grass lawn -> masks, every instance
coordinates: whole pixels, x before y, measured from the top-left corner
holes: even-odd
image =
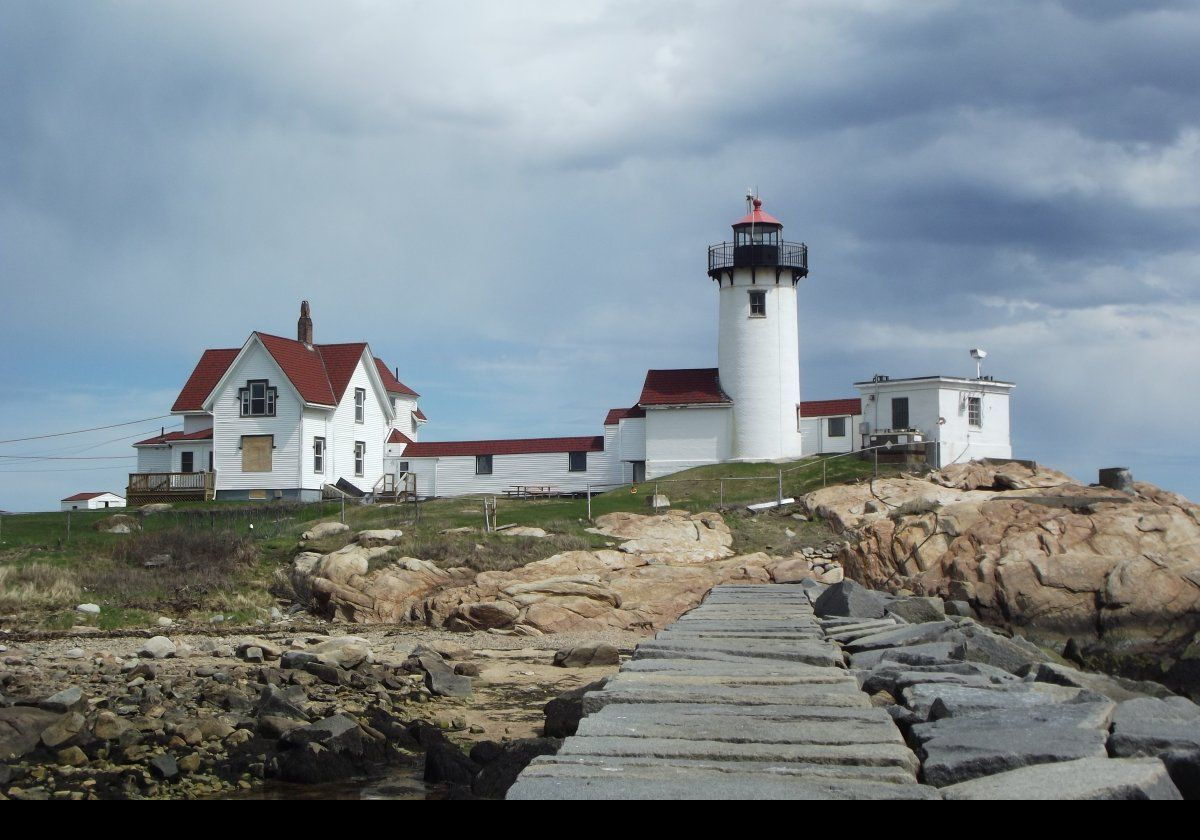
[[[83,621],[72,608],[85,600],[102,605],[100,617],[89,620],[105,629],[152,624],[155,616],[202,619],[219,612],[232,622],[252,622],[276,602],[269,589],[276,571],[287,566],[299,547],[300,536],[315,520],[338,521],[341,504],[209,502],[178,505],[170,511],[143,517],[134,510],[129,514],[142,525],[142,532],[119,536],[95,531],[95,524],[121,510],[81,511],[10,515],[0,518],[0,624],[61,629]],[[307,549],[328,552],[346,544],[355,531],[371,528],[398,528],[406,532],[394,555],[418,557],[446,566],[467,566],[477,570],[507,569],[566,550],[598,548],[612,541],[588,532],[587,499],[498,500],[498,523],[541,527],[555,535],[547,540],[482,533],[483,511],[480,497],[457,497],[399,506],[345,505],[345,518],[351,532],[308,545]],[[592,497],[591,517],[621,511],[644,513],[655,490],[668,497],[672,507],[692,512],[719,509],[725,513],[739,554],[763,550],[783,554],[828,541],[833,535],[822,522],[803,523],[770,515],[749,516],[745,504],[774,500],[779,490],[779,469],[783,469],[783,496],[797,498],[822,486],[869,478],[874,466],[853,456],[820,461],[815,458],[784,465],[730,464],[699,467],[635,487],[623,486]],[[896,474],[900,467],[880,465],[880,474]],[[170,555],[168,564],[156,563],[154,557]]]

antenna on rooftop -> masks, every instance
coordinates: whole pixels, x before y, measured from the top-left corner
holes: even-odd
[[[976,361],[976,379],[981,379],[981,363],[983,359],[987,357],[987,352],[981,348],[972,348],[969,352],[971,357]]]

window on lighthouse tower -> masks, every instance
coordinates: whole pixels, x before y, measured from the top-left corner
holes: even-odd
[[[766,295],[765,291],[749,291],[749,313],[750,317],[766,317]]]

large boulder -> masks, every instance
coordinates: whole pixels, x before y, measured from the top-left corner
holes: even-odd
[[[661,515],[643,515],[620,512],[599,516],[591,532],[624,540],[619,549],[626,552],[662,558],[669,558],[672,563],[691,562],[701,563],[733,555],[731,532],[721,516],[715,513],[690,514],[684,511],[673,510]]]
[[[1109,740],[1109,753],[1119,757],[1142,756],[1157,756],[1172,750],[1200,750],[1200,707],[1185,698],[1171,697],[1164,699],[1145,697],[1119,703],[1113,716],[1113,732]]]
[[[303,533],[300,537],[304,540],[315,540],[337,535],[348,531],[350,527],[345,524],[340,522],[325,522],[319,523]]]
[[[1180,684],[1188,679],[1200,683],[1195,639],[1200,630],[1200,507],[1179,496],[1139,482],[1131,495],[1096,486],[1081,486],[1059,473],[1035,466],[982,462],[949,469],[926,480],[911,478],[881,479],[872,485],[843,485],[814,492],[804,499],[809,508],[825,515],[837,528],[852,530],[861,537],[838,555],[848,577],[872,587],[898,589],[970,604],[984,621],[1009,627],[1041,643],[1060,645],[1073,638],[1099,664]],[[866,511],[876,494],[888,503],[887,514]]]
[[[61,719],[64,715],[47,710],[30,707],[16,706],[7,708],[0,708],[0,762],[15,761],[37,748],[43,732]]]
[[[875,619],[884,618],[892,599],[885,593],[869,589],[852,580],[844,580],[839,583],[830,586],[819,596],[814,605],[815,612],[821,616],[830,616]]]
[[[115,514],[96,521],[92,526],[96,531],[113,534],[128,534],[140,532],[142,528],[141,524],[135,517],[125,514]]]
[[[942,798],[952,800],[970,799],[1005,800],[1180,800],[1182,795],[1172,782],[1162,761],[1155,759],[1114,759],[1099,757],[1089,757],[1070,761],[1030,766],[945,787],[941,791]]]

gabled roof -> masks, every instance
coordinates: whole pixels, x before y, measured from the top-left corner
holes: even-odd
[[[164,445],[177,442],[208,440],[213,438],[213,428],[209,428],[190,433],[178,431],[167,433],[134,443],[133,446],[154,445]]]
[[[397,429],[393,429],[386,442],[389,444],[398,444],[396,443],[412,444],[413,442],[410,438]]]
[[[415,397],[420,395],[419,394],[399,381],[392,372],[390,368],[380,359],[376,357],[374,361],[386,391],[392,393]]]
[[[198,363],[179,394],[171,409],[172,412],[202,411],[202,404],[221,378],[240,351],[240,347],[231,349],[208,349],[204,351]]]
[[[63,502],[80,501],[85,501],[105,495],[111,495],[118,498],[122,498],[117,494],[106,491],[98,492],[82,492],[62,499]]]
[[[716,405],[731,404],[732,400],[722,391],[719,384],[718,368],[700,369],[649,370],[638,403],[638,407],[670,405]]]
[[[506,455],[552,453],[565,453],[579,451],[603,451],[603,436],[588,437],[574,437],[444,442],[415,442],[406,447],[403,456],[412,458],[487,455]]]
[[[804,401],[800,402],[800,413],[802,417],[812,417],[850,415],[862,415],[861,398]]]
[[[618,424],[621,419],[645,417],[645,411],[637,406],[629,408],[615,408],[609,410],[604,421],[604,426],[614,425]]]
[[[329,370],[319,345],[308,346],[298,341],[255,331],[256,336],[291,382],[306,403],[331,406],[338,402],[332,377],[334,371]],[[339,373],[345,373],[341,383],[341,391],[343,394],[354,366],[345,372],[344,353],[334,352],[330,358],[338,364],[333,365]],[[365,345],[359,344],[359,354]],[[341,348],[349,345],[333,345]]]

